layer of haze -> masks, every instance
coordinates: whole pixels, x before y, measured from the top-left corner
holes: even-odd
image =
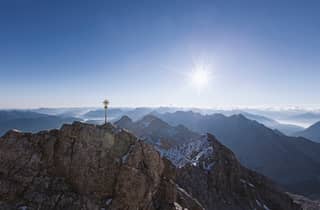
[[[315,107],[320,103],[319,91],[320,87],[320,2],[311,0],[305,1],[256,1],[224,1],[194,1],[188,0],[152,1],[70,0],[66,1],[32,0],[0,0],[0,108],[64,107],[71,106],[99,106],[104,97],[108,96],[113,106],[151,106],[222,107],[245,106],[292,106]],[[210,72],[210,77],[200,91],[189,81],[188,75],[201,66]]]

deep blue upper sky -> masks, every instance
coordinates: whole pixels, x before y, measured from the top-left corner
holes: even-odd
[[[320,1],[314,0],[299,1],[263,0],[241,1],[237,0],[205,1],[177,0],[165,1],[150,0],[146,1],[76,0],[0,0],[0,97],[0,108],[59,106],[98,106],[106,95],[114,106],[147,106],[168,105],[205,107],[260,106],[299,106],[314,107],[320,104]],[[200,92],[190,85],[186,76],[200,63],[205,63],[211,71],[211,75],[208,86]]]

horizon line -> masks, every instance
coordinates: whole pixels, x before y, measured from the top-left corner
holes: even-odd
[[[213,107],[187,106],[173,106],[163,105],[155,106],[149,105],[151,106],[111,106],[107,109],[117,109],[115,108],[124,109],[130,109],[145,108],[156,109],[163,108],[180,109],[191,110],[189,109],[211,110],[223,110],[227,111],[236,110],[258,110],[281,111],[300,111],[298,110],[305,111],[316,111],[320,112],[320,105],[304,106],[217,106]],[[0,107],[0,110],[23,110],[28,111],[26,110],[49,109],[103,109],[103,106],[60,106],[62,107],[56,106],[41,106],[37,107],[31,107],[27,108],[17,107],[13,107],[9,108],[5,107]]]

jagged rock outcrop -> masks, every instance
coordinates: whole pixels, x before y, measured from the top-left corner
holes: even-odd
[[[160,210],[181,209],[198,210],[202,209],[201,204],[184,190],[176,184],[176,169],[170,162],[160,157],[159,153],[150,145],[138,140],[135,136],[121,129],[117,129],[110,124],[99,126],[80,123],[74,123],[70,125],[65,125],[59,130],[44,131],[35,134],[12,131],[0,138],[0,209],[18,209],[22,210],[43,209],[69,209],[130,210],[134,209],[149,210]]]
[[[265,177],[242,166],[238,161],[232,151],[227,148],[218,142],[213,135],[207,134],[207,140],[211,147],[209,156],[207,152],[203,153],[203,150],[194,151],[192,156],[196,158],[197,162],[191,162],[182,167],[178,171],[178,183],[189,193],[196,198],[207,210],[241,210],[245,209],[268,210],[296,210],[301,209],[300,205],[296,204],[288,195],[279,189],[269,180]]]

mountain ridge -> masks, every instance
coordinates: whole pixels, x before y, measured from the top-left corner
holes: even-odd
[[[266,175],[295,193],[307,195],[315,198],[320,196],[319,191],[320,183],[318,179],[320,172],[320,145],[304,138],[290,137],[269,128],[260,123],[248,119],[243,115],[235,115],[228,117],[221,114],[206,115],[202,115],[198,113],[190,112],[184,112],[181,111],[173,113],[168,113],[157,116],[171,125],[182,124],[193,131],[200,133],[214,133],[217,138],[234,152],[242,164],[249,168]]]
[[[307,138],[315,142],[320,143],[320,121],[315,123],[314,124],[302,131],[298,132],[293,135],[298,136],[299,136]]]
[[[52,129],[61,127],[63,123],[70,123],[81,119],[74,117],[70,117],[51,115],[43,114],[35,112],[27,111],[22,111],[13,110],[9,111],[0,111],[0,136],[2,135],[7,131],[11,129],[16,129],[27,132],[37,132],[43,130]]]
[[[269,190],[261,191],[257,188],[252,192],[252,196],[246,197],[246,193],[242,196],[236,192],[237,196],[228,193],[224,194],[235,208],[230,208],[230,203],[224,203],[221,196],[217,194],[218,202],[216,206],[212,206],[208,200],[199,200],[200,196],[195,196],[195,191],[184,189],[184,182],[179,174],[179,170],[157,152],[152,146],[141,141],[128,132],[110,124],[99,126],[76,122],[72,124],[62,126],[59,130],[42,131],[35,134],[12,131],[7,132],[0,140],[0,207],[4,209],[48,209],[52,208],[59,209],[106,209],[113,210],[117,209],[166,210],[176,210],[180,209],[199,210],[208,207],[208,210],[236,210],[238,205],[246,207],[254,207],[258,210],[264,210],[264,206],[252,199],[254,194],[267,203],[270,207],[275,206],[273,210],[302,209],[289,196],[270,185],[265,178],[261,178],[259,182],[269,186]],[[199,161],[208,161],[218,157],[209,152],[199,154]],[[211,173],[214,167],[206,169],[197,167],[195,171],[200,170],[204,173]],[[235,185],[247,192],[247,187],[238,180]],[[216,186],[222,191],[226,188],[219,188],[230,182],[221,183]],[[221,172],[220,176],[226,177],[220,180],[227,179],[228,173]],[[230,173],[239,174],[231,166]],[[195,174],[193,168],[188,173]],[[219,148],[212,144],[214,150]],[[282,196],[286,199],[275,199]],[[205,190],[199,187],[200,192]],[[235,163],[232,158],[228,160]],[[222,163],[226,162],[221,158]]]

